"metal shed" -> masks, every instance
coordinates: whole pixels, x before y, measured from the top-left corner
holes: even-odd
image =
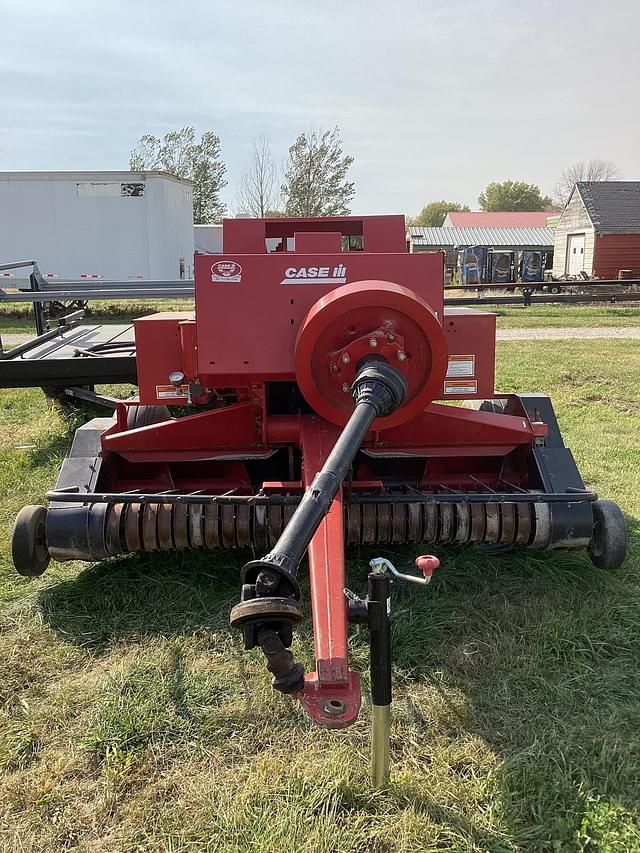
[[[536,249],[551,250],[554,244],[554,231],[546,227],[432,227],[410,226],[408,237],[411,251],[434,251],[477,246],[499,249],[512,250]]]
[[[511,282],[517,280],[517,272],[523,252],[535,251],[540,257],[540,279],[544,268],[550,259],[553,245],[553,230],[546,227],[432,227],[410,226],[408,234],[410,252],[444,251],[447,281],[451,282],[458,277],[465,284],[492,282]],[[472,252],[472,264],[466,262]]]

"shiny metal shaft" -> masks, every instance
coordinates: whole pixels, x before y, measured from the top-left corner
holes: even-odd
[[[371,748],[372,787],[379,789],[387,786],[389,779],[390,715],[391,705],[372,705]]]

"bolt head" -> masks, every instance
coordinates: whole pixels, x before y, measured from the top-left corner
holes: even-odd
[[[405,361],[407,358],[407,356],[405,352],[400,351],[400,352],[397,353],[397,359],[401,361]]]
[[[350,390],[350,386],[347,382],[342,385],[342,389],[344,393],[348,393]]]
[[[351,363],[350,362],[350,357],[348,353],[344,353],[341,358],[342,362],[345,364]]]
[[[378,344],[377,339],[375,338],[370,338],[369,341],[369,346],[372,348],[377,348]]]

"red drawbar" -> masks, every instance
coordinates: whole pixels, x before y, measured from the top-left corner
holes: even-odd
[[[311,542],[308,552],[316,666],[318,670],[305,676],[305,688],[298,696],[315,723],[330,727],[340,728],[349,725],[357,718],[361,701],[359,676],[348,668],[348,609],[345,595],[344,536],[342,490],[341,488]],[[301,432],[301,448],[304,460],[303,471],[304,487],[308,488],[316,474],[321,468],[334,445],[339,432],[337,428],[319,418],[305,418]]]

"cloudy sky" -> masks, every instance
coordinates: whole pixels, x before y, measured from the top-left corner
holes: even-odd
[[[144,132],[161,133],[187,124],[219,134],[230,183],[224,195],[233,213],[240,173],[250,154],[253,138],[267,130],[276,160],[281,163],[299,131],[340,126],[345,150],[356,158],[351,172],[357,188],[354,213],[415,213],[429,200],[444,198],[476,206],[478,194],[490,180],[518,179],[536,183],[550,195],[563,167],[577,160],[598,157],[612,160],[626,179],[640,179],[640,3],[636,0],[485,0],[481,2],[419,0],[261,0],[180,0],[0,0],[0,170],[85,170],[127,168],[130,149]]]

